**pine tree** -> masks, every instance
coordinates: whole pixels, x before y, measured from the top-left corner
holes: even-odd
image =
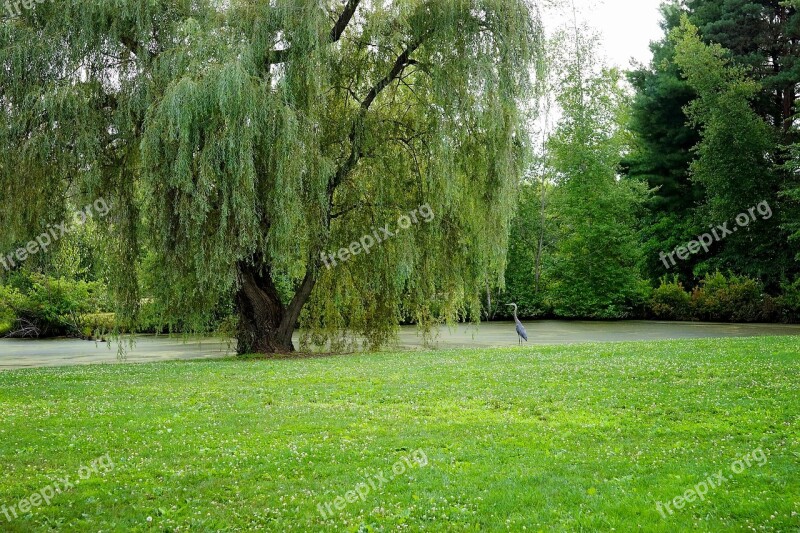
[[[629,127],[637,134],[632,153],[625,158],[624,165],[628,176],[647,181],[651,188],[657,188],[649,206],[660,215],[676,214],[685,218],[696,202],[702,200],[702,190],[694,187],[690,179],[689,167],[692,157],[690,150],[699,140],[699,134],[688,123],[682,109],[697,96],[682,76],[674,62],[674,44],[667,37],[650,45],[654,56],[649,66],[640,67],[628,73],[628,77],[636,91],[631,107],[631,119]],[[681,12],[677,6],[665,3],[662,7],[662,27],[666,34],[679,25]]]
[[[796,132],[792,127],[793,107],[800,88],[800,12],[795,1],[773,0],[687,0],[686,4],[690,14],[690,21],[698,27],[699,33],[706,44],[716,43],[728,50],[734,63],[749,67],[753,78],[760,83],[761,88],[754,101],[755,110],[781,135],[781,142],[785,144],[795,139]]]

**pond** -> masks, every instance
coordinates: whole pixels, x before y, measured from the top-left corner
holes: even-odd
[[[800,335],[800,325],[764,324],[723,324],[676,322],[632,321],[601,322],[544,320],[525,322],[530,341],[527,345],[541,345],[596,342],[762,336]],[[14,340],[0,339],[0,369],[15,369],[19,368],[117,362],[117,345],[113,343],[99,343],[68,339],[40,340]],[[126,361],[131,362],[150,362],[167,360],[218,358],[233,354],[235,345],[225,339],[217,338],[136,336],[134,347],[126,347]],[[491,322],[478,326],[460,325],[452,329],[440,328],[435,347],[440,349],[453,348],[515,347],[518,342],[513,322]],[[401,327],[398,344],[387,349],[418,349],[424,345],[414,326]]]

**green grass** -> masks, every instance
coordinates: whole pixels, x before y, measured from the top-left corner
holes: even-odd
[[[787,337],[563,346],[496,350],[417,352],[269,361],[216,361],[39,369],[0,373],[0,505],[10,506],[67,474],[75,478],[81,466],[108,452],[115,468],[94,475],[10,523],[0,513],[0,530],[133,531],[388,531],[392,530],[465,531],[684,531],[798,531],[800,525],[800,338]],[[429,464],[414,467],[325,520],[316,507],[346,494],[367,477],[390,474],[393,463],[422,449]],[[664,519],[656,509],[656,501],[669,501],[723,469],[728,481]],[[733,462],[760,448],[767,462],[730,475]]]

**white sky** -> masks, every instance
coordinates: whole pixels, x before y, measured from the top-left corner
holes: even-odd
[[[601,55],[605,56],[609,64],[625,68],[630,67],[631,58],[646,65],[652,59],[648,43],[662,38],[662,31],[659,25],[660,19],[659,6],[662,0],[574,0],[579,23],[585,22],[598,31],[603,39]],[[572,24],[573,19],[571,3],[573,0],[562,0],[556,3],[563,5],[561,9],[551,8],[544,11],[543,16],[548,34],[557,26],[564,23]]]

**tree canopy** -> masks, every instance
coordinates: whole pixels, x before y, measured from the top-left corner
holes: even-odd
[[[171,319],[200,323],[220,301],[234,302],[239,312],[239,351],[292,350],[291,334],[301,314],[320,344],[335,338],[343,327],[380,343],[403,316],[426,322],[474,315],[479,308],[477,287],[502,277],[509,221],[528,143],[522,105],[531,95],[530,71],[541,49],[541,32],[535,10],[523,0],[378,0],[168,1],[66,2],[41,3],[0,24],[0,100],[5,120],[0,132],[0,224],[7,229],[1,243],[10,247],[64,216],[69,202],[106,197],[114,206],[104,226],[111,282],[124,316],[133,317],[141,297],[136,266],[145,253],[158,271],[154,295]],[[342,248],[425,203],[436,217],[332,269],[322,268],[322,254]]]
[[[748,0],[691,0],[668,2],[663,6],[665,39],[651,45],[654,53],[652,64],[638,68],[629,75],[637,91],[631,125],[637,139],[637,147],[626,160],[627,176],[646,179],[657,190],[642,234],[650,278],[657,278],[666,272],[657,259],[659,251],[681,245],[707,230],[709,225],[720,224],[761,201],[768,201],[777,214],[774,218],[715,247],[713,256],[695,256],[677,267],[682,279],[688,282],[719,268],[762,279],[775,292],[782,281],[798,275],[796,243],[787,239],[787,228],[795,227],[800,212],[792,198],[796,180],[787,169],[791,154],[785,149],[798,141],[795,104],[800,86],[800,16],[796,1]],[[678,29],[684,16],[684,30]]]

